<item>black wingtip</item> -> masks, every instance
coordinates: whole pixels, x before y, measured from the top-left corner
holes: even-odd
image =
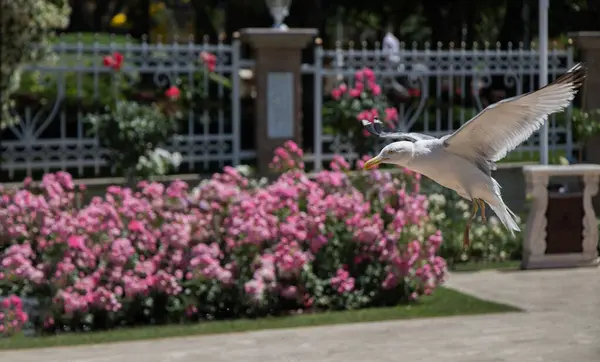
[[[367,131],[373,135],[377,136],[381,136],[382,128],[383,123],[377,118],[375,117],[372,122],[366,119],[364,119],[360,122],[362,122],[363,126]]]
[[[383,122],[380,121],[378,117],[374,117],[372,124],[373,127],[377,135],[381,135],[384,131],[384,126]]]
[[[373,123],[366,119],[363,119],[362,122],[363,126],[369,133],[373,135],[378,136],[378,134],[375,128],[374,127]]]
[[[364,119],[361,121],[364,127],[365,126],[373,124],[384,124],[376,117],[372,120],[374,121],[370,121],[366,119]]]
[[[564,74],[551,83],[558,84],[569,84],[575,88],[579,88],[583,83],[586,77],[587,70],[584,63],[578,63],[575,65]]]

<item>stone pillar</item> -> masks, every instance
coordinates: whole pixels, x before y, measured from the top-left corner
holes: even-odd
[[[581,32],[569,33],[568,36],[572,38],[577,49],[581,51],[582,59],[587,69],[586,79],[582,91],[582,109],[588,111],[600,109],[600,32],[596,31],[585,31]],[[600,164],[600,135],[596,135],[587,140],[584,145],[585,155],[585,163]],[[593,200],[594,208],[600,211],[600,197],[596,196]]]
[[[534,268],[563,267],[597,265],[598,261],[597,247],[598,243],[598,229],[596,216],[592,203],[592,199],[598,192],[598,185],[600,178],[600,165],[584,164],[577,164],[568,166],[546,165],[525,166],[523,170],[527,181],[527,192],[533,199],[532,205],[527,222],[523,247],[522,269]],[[548,211],[549,199],[548,186],[549,180],[552,176],[557,177],[577,176],[582,178],[583,183],[582,204],[581,223],[579,228],[574,227],[567,222],[555,226],[567,228],[558,236],[561,242],[570,245],[571,249],[580,250],[580,252],[564,251],[552,252],[547,250],[549,237],[548,226]],[[570,227],[573,232],[568,232]],[[581,235],[577,230],[582,230]],[[580,243],[580,249],[576,243]]]
[[[258,173],[262,175],[269,174],[268,165],[272,158],[274,150],[288,140],[292,140],[301,145],[302,141],[301,66],[301,51],[317,34],[317,29],[292,29],[284,30],[269,28],[247,28],[240,31],[242,40],[248,43],[254,48],[256,96],[255,103],[255,130]]]
[[[586,80],[583,86],[583,97],[582,108],[586,110],[600,109],[600,32],[590,31],[583,32],[569,33],[568,35],[573,39],[576,46],[582,52],[582,60],[585,64],[587,71]]]

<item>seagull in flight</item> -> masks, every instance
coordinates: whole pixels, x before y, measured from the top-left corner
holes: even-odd
[[[379,154],[366,162],[363,169],[368,170],[382,163],[395,164],[426,176],[439,184],[456,192],[463,198],[472,202],[472,212],[465,229],[464,244],[468,246],[470,226],[480,207],[483,222],[485,222],[485,204],[489,205],[514,238],[514,232],[520,230],[515,220],[516,216],[502,200],[499,183],[491,176],[491,171],[496,170],[496,163],[540,129],[549,115],[562,111],[570,105],[586,76],[585,68],[579,63],[557,79],[536,91],[503,100],[489,106],[463,125],[453,133],[439,138],[417,133],[396,133],[384,131],[382,122],[376,119],[372,122],[363,119],[362,124],[368,132],[376,136],[397,140],[383,148]]]

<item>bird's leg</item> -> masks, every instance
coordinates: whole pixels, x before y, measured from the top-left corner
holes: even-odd
[[[479,206],[477,199],[473,199],[472,201],[473,209],[472,207],[472,212],[470,217],[465,228],[465,230],[463,240],[464,245],[467,246],[470,244],[469,235],[470,230],[470,226],[477,213]]]
[[[481,210],[481,214],[483,223],[486,223],[487,221],[487,219],[485,213],[485,202],[481,199],[477,199],[478,205],[479,203],[479,207]]]

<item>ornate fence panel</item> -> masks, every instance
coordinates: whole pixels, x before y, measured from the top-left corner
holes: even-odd
[[[539,54],[536,49],[526,49],[521,46],[515,49],[510,46],[506,49],[485,47],[479,50],[476,43],[472,49],[456,48],[443,49],[440,44],[433,49],[428,43],[423,49],[414,45],[408,49],[403,43],[398,54],[385,53],[379,50],[337,48],[329,51],[317,45],[315,49],[315,63],[303,65],[303,71],[315,77],[314,97],[315,105],[314,151],[307,155],[307,161],[314,161],[315,168],[322,168],[322,162],[329,160],[336,154],[341,154],[350,159],[357,158],[353,146],[344,135],[342,130],[332,130],[327,128],[329,120],[322,116],[323,100],[330,97],[331,85],[344,82],[350,89],[355,84],[354,73],[366,67],[371,68],[388,99],[398,108],[399,118],[396,130],[420,132],[440,137],[454,131],[488,105],[504,98],[522,94],[538,88],[538,72]],[[551,116],[549,136],[550,150],[555,154],[569,157],[574,148],[570,120],[571,112],[569,108],[565,113]],[[549,75],[553,80],[573,66],[573,49],[552,49],[549,54]],[[537,134],[509,155],[507,159],[515,161],[539,160],[539,135]]]
[[[247,163],[256,156],[248,137],[242,139],[242,135],[252,130],[250,122],[242,127],[241,118],[252,117],[251,112],[242,112],[240,69],[253,67],[254,61],[240,58],[240,42],[236,38],[231,44],[185,43],[158,44],[138,43],[123,39],[102,43],[95,39],[56,43],[57,61],[26,66],[20,90],[16,97],[16,109],[22,123],[1,132],[1,180],[20,180],[22,176],[62,169],[70,171],[80,178],[112,173],[104,150],[89,132],[89,127],[85,121],[86,114],[113,101],[124,88],[128,98],[144,101],[161,94],[170,84],[182,88],[182,97],[190,92],[203,93],[201,99],[192,98],[185,102],[184,117],[180,131],[166,146],[169,150],[180,152],[184,160],[179,172],[199,173],[219,170],[223,165]],[[536,49],[512,48],[455,48],[402,46],[398,54],[385,53],[380,50],[343,48],[325,49],[317,42],[314,63],[302,65],[302,73],[314,78],[313,89],[304,89],[304,93],[313,93],[314,105],[311,111],[305,110],[305,123],[314,120],[313,145],[305,157],[318,169],[336,153],[351,159],[357,158],[354,146],[342,129],[334,129],[323,113],[324,102],[330,98],[332,86],[344,82],[352,88],[355,72],[366,67],[371,68],[387,97],[398,110],[399,120],[395,126],[396,130],[413,131],[440,136],[455,130],[489,104],[506,97],[522,94],[538,87],[538,53]],[[550,117],[550,149],[553,154],[570,156],[574,148],[569,111]],[[552,80],[573,66],[573,49],[552,49],[549,56],[549,74]],[[510,161],[539,160],[539,141],[537,135],[507,156]],[[125,58],[122,69],[117,73],[103,64],[103,56],[120,52]],[[217,60],[213,74],[197,59],[203,51],[214,54]],[[251,111],[251,98],[243,108]],[[227,79],[226,83],[213,81],[217,79]]]
[[[200,99],[192,97],[184,101],[182,126],[178,135],[165,145],[168,150],[182,153],[182,172],[199,172],[218,169],[226,164],[239,164],[255,155],[250,151],[243,151],[240,145],[240,79],[237,75],[242,65],[239,40],[234,40],[232,44],[196,44],[192,41],[185,43],[160,44],[135,43],[129,39],[107,43],[79,41],[58,43],[53,46],[57,56],[55,61],[26,66],[21,87],[16,97],[16,111],[22,122],[2,132],[1,153],[2,180],[18,180],[27,175],[61,169],[70,171],[80,178],[112,173],[106,162],[106,152],[89,132],[89,127],[85,121],[86,114],[112,102],[120,91],[127,93],[127,98],[143,101],[162,96],[165,89],[171,85],[180,86],[182,97],[193,92],[204,94]],[[215,82],[198,57],[203,52],[213,53],[217,59],[214,73],[228,81]],[[125,56],[122,68],[117,72],[103,65],[103,57],[116,52]]]

